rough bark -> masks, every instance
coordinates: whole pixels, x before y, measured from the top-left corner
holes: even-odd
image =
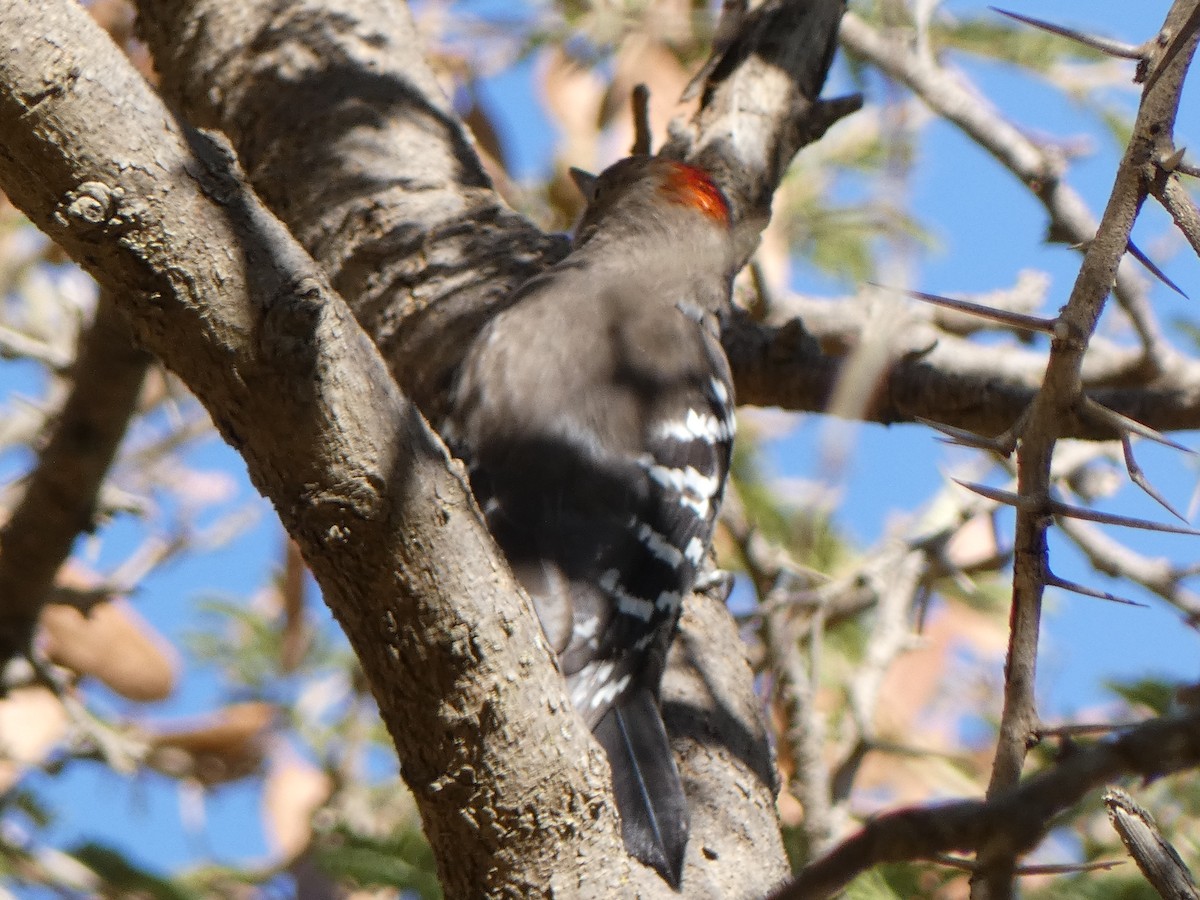
[[[470,133],[458,119],[428,65],[407,8],[403,4],[348,0],[245,4],[216,0],[172,0],[139,4],[139,27],[154,55],[163,93],[196,126],[218,128],[229,136],[255,190],[317,260],[383,354],[401,386],[435,424],[441,417],[448,381],[469,340],[513,288],[567,252],[564,237],[546,235],[508,208],[493,191],[476,155]]]
[[[299,544],[364,665],[418,801],[450,896],[615,896],[657,896],[665,887],[620,852],[608,799],[605,768],[570,710],[530,615],[441,448],[383,370],[374,349],[310,262],[247,191],[220,142],[175,119],[87,19],[71,6],[30,11],[11,2],[0,8],[13,49],[1,68],[0,123],[12,137],[0,157],[0,183],[33,219],[119,297],[139,339],[194,389]],[[162,5],[153,10],[169,37],[156,46],[170,92],[172,71],[190,74],[182,60],[162,65],[175,47],[205,76],[192,83],[202,101],[177,88],[189,114],[231,133],[256,185],[347,294],[398,378],[435,413],[462,343],[514,285],[563,251],[562,239],[545,237],[505,208],[488,189],[466,137],[425,68],[405,13],[389,8],[254,7],[241,16],[242,7]],[[688,878],[696,896],[759,896],[785,872],[775,816],[770,758],[751,682],[731,621],[720,606],[697,600],[687,618],[666,706],[695,806]],[[284,110],[309,112],[310,119],[283,120]]]
[[[325,267],[403,386],[434,422],[440,416],[446,386],[469,337],[518,283],[565,252],[562,238],[546,237],[506,208],[489,189],[466,133],[427,68],[407,14],[356,1],[229,8],[217,0],[142,5],[142,31],[155,53],[165,92],[195,121],[215,125],[229,134],[257,190]],[[709,611],[702,631],[685,618],[680,646],[663,694],[669,717],[692,796],[705,798],[693,810],[692,869],[684,879],[704,897],[703,879],[715,879],[721,896],[755,896],[787,872],[773,806],[774,788],[765,733],[746,666],[729,616]],[[701,160],[720,176],[735,208],[747,248],[766,221],[771,193],[796,148],[820,134],[836,116],[811,101],[823,81],[841,2],[772,4],[787,20],[772,19],[769,74],[749,52],[764,33],[758,28],[709,86],[706,104],[724,112],[680,132],[669,152]],[[769,76],[771,87],[750,116],[740,113],[736,98],[754,90]],[[742,142],[712,141],[707,137],[732,130]],[[756,859],[753,878],[735,863],[737,859]],[[788,43],[783,26],[806,40]],[[305,109],[300,123],[283,111]],[[834,106],[834,114],[855,108],[854,102]],[[730,810],[737,810],[738,828],[729,828]]]
[[[535,620],[484,529],[458,469],[390,377],[377,351],[308,257],[250,194],[220,142],[177,121],[84,11],[72,3],[0,5],[6,52],[0,59],[0,188],[121,302],[137,339],[181,376],[208,408],[224,437],[242,453],[257,488],[269,497],[312,568],[368,674],[439,857],[449,896],[571,896],[662,895],[659,881],[622,854],[602,757],[572,710]]]

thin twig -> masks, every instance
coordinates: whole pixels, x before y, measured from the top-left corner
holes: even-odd
[[[1066,503],[1050,496],[1031,496],[995,488],[982,484],[954,479],[959,485],[990,500],[1010,506],[1022,513],[1038,516],[1054,515],[1137,529],[1167,533],[1200,536],[1200,530],[1138,518],[1103,512]]]
[[[1058,760],[1051,768],[985,800],[965,800],[907,809],[880,815],[824,856],[803,868],[792,882],[774,895],[771,900],[823,900],[833,897],[862,872],[879,863],[933,859],[950,852],[976,852],[992,842],[1002,842],[1014,857],[1035,847],[1058,813],[1077,804],[1089,791],[1123,776],[1161,777],[1172,772],[1189,770],[1200,763],[1200,714],[1194,713],[1183,718],[1152,720],[1108,741],[1078,748]],[[1021,871],[1013,864],[1012,875]]]
[[[633,88],[631,98],[631,109],[635,138],[630,152],[634,155],[648,155],[652,153],[653,140],[649,117],[649,103],[650,95],[649,88],[643,83],[639,83]]]

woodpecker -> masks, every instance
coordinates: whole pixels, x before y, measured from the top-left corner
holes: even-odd
[[[686,802],[659,708],[660,681],[681,610],[706,557],[729,466],[735,424],[731,372],[718,340],[720,321],[729,308],[735,264],[728,203],[705,171],[682,162],[636,155],[618,162],[598,176],[573,173],[588,202],[566,259],[523,284],[468,349],[458,377],[445,433],[457,455],[467,462],[473,490],[495,539],[531,599],[568,685],[570,699],[607,753],[626,848],[679,889],[688,827]]]

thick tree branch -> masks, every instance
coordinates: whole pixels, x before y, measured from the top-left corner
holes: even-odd
[[[404,4],[354,0],[307,0],[283,4],[241,4],[218,0],[139,1],[139,30],[152,49],[164,93],[195,125],[218,128],[229,136],[256,191],[320,263],[389,364],[400,385],[435,425],[444,411],[447,385],[470,339],[514,287],[566,253],[563,236],[547,236],[509,209],[490,187],[469,132],[456,115],[424,57],[424,48]]]
[[[664,155],[692,160],[709,169],[730,199],[743,258],[748,259],[770,217],[771,198],[797,151],[820,138],[833,123],[861,107],[861,96],[827,101],[818,100],[835,50],[834,36],[845,9],[845,0],[764,0],[730,22],[722,21],[721,29],[737,30],[714,51],[717,59],[705,81],[700,107],[689,122],[673,121],[671,139],[663,149]]]
[[[0,5],[6,52],[0,59],[0,187],[44,230],[88,269],[130,317],[137,339],[166,362],[200,398],[300,546],[369,677],[439,857],[448,895],[613,896],[631,891],[650,897],[665,893],[659,879],[624,856],[608,797],[607,766],[570,705],[532,613],[496,554],[460,473],[390,377],[378,353],[315,267],[245,187],[225,147],[179,123],[83,10],[71,2],[26,4],[9,0]]]
[[[72,370],[72,390],[57,416],[33,471],[27,477],[23,496],[0,532],[0,660],[7,660],[27,649],[58,569],[67,558],[79,533],[92,527],[97,496],[135,408],[151,357],[133,344],[129,326],[107,294],[99,299],[93,323],[79,335],[79,347]]]
[[[356,0],[231,8],[217,0],[142,4],[143,33],[153,48],[165,89],[195,121],[216,124],[231,136],[255,186],[325,267],[387,359],[400,382],[434,421],[443,409],[445,387],[468,338],[515,285],[564,252],[562,239],[545,237],[502,205],[485,183],[468,137],[430,73],[406,13]],[[683,777],[711,801],[693,808],[692,845],[712,849],[736,836],[743,852],[760,860],[751,879],[729,850],[707,858],[703,868],[728,880],[720,895],[761,892],[784,872],[762,720],[752,700],[751,681],[741,658],[711,651],[735,633],[731,621],[712,618],[705,634],[689,632],[687,616],[680,645],[694,648],[687,658],[674,653],[676,663],[704,659],[707,669],[674,665],[664,690],[669,726],[684,724]],[[830,107],[811,106],[827,66],[842,0],[806,4],[788,0],[787,28],[767,34],[776,49],[785,48],[803,91],[784,77],[754,116],[739,124],[739,133],[765,147],[753,161],[728,159],[717,173],[773,167],[757,177],[754,204],[763,211],[786,162],[804,139],[812,140],[833,120]],[[726,828],[729,808],[759,811],[734,831]],[[739,695],[737,704],[713,705],[715,686]],[[686,706],[704,712],[704,727],[695,717],[672,718],[669,711]],[[738,209],[749,209],[738,184],[724,183]],[[730,82],[748,91],[754,81],[741,70]],[[766,220],[744,216],[752,238]],[[740,787],[750,772],[759,783],[752,795]],[[720,755],[720,765],[693,766],[694,761]],[[290,111],[301,105],[306,115],[299,129]],[[832,107],[841,114],[856,104]],[[759,65],[748,56],[743,67]]]
[[[1012,427],[1032,402],[1045,369],[1046,352],[1008,346],[984,346],[940,331],[916,319],[897,336],[899,358],[888,369],[864,415],[867,420],[891,424],[927,419],[984,435],[997,435]],[[724,346],[737,374],[738,398],[742,404],[824,412],[846,359],[853,351],[867,314],[864,305],[845,302],[792,302],[780,302],[781,317],[795,315],[776,325],[776,316],[764,324],[740,317],[724,332]],[[1200,363],[1176,354],[1165,371],[1148,381],[1143,352],[1094,339],[1083,362],[1082,383],[1088,396],[1128,417],[1164,432],[1200,428]],[[1105,441],[1118,436],[1110,429],[1069,409],[1059,426],[1062,436]]]

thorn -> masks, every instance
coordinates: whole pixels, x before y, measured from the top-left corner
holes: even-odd
[[[1054,864],[1019,866],[1014,869],[1014,874],[1024,876],[1070,874],[1097,871],[1106,871],[1125,864],[1124,860],[1100,860],[1091,862],[1060,864]]]
[[[1015,493],[990,487],[979,483],[966,481],[955,478],[950,478],[958,485],[989,500],[1013,507],[1019,510],[1028,510],[1033,506],[1033,502]]]
[[[1124,59],[1139,60],[1146,54],[1144,46],[1134,46],[1115,40],[1087,34],[1079,31],[1038,19],[991,6],[990,9],[997,13],[1023,23],[1075,41],[1105,54]]]
[[[1147,604],[1138,602],[1107,592],[1092,588],[1060,578],[1052,573],[1046,572],[1045,583],[1047,587],[1055,587],[1085,596],[1091,597],[1121,604],[1142,608],[1148,608]]]
[[[1053,726],[1039,725],[1034,731],[1039,739],[1095,735],[1108,735],[1121,731],[1125,731],[1137,726],[1139,722],[1100,722],[1096,723],[1076,723]]]
[[[1133,456],[1132,445],[1129,435],[1125,433],[1122,437],[1122,444],[1127,471],[1131,480],[1146,493],[1177,518],[1184,522],[1189,521],[1169,503],[1148,480]]]
[[[1168,173],[1173,173],[1178,169],[1186,152],[1186,147],[1180,147],[1171,154],[1158,162],[1159,167],[1164,171]]]
[[[1179,174],[1183,174],[1193,177],[1200,177],[1200,167],[1181,162],[1177,164],[1175,171]]]
[[[1127,249],[1132,256],[1137,260],[1163,283],[1185,299],[1190,299],[1187,294],[1172,281],[1162,270],[1131,241],[1133,240],[1127,240]]]
[[[1132,517],[1123,516],[1068,504],[1053,498],[1046,498],[1045,504],[1047,511],[1055,515],[1106,524],[1164,533],[1200,536],[1200,531],[1187,526],[1180,526]]]
[[[1181,526],[1099,511],[1069,504],[1051,497],[1038,498],[1024,497],[1016,493],[990,487],[982,484],[952,479],[962,487],[995,502],[1013,507],[1022,512],[1043,511],[1048,514],[1081,520],[1164,533],[1200,536],[1200,531],[1187,526]]]
[[[633,89],[631,95],[632,113],[635,137],[631,151],[631,155],[650,155],[652,151],[652,137],[649,119],[649,101],[650,93],[648,87],[643,83],[639,83]]]
[[[1106,407],[1093,399],[1084,396],[1082,409],[1083,415],[1097,419],[1119,431],[1126,431],[1171,448],[1189,453],[1195,453],[1191,449],[1168,438],[1158,431]]]
[[[900,293],[915,299],[1001,323],[1021,330],[1055,335],[1055,329],[1058,319],[1048,319],[986,306],[966,301],[918,291],[890,287],[871,282],[867,282],[872,286],[884,290]]]
[[[945,443],[953,445],[994,452],[1004,457],[1009,457],[1015,448],[1015,442],[1003,442],[998,439],[987,438],[969,431],[940,423],[923,417],[914,416],[914,421],[927,426],[945,436]]]

